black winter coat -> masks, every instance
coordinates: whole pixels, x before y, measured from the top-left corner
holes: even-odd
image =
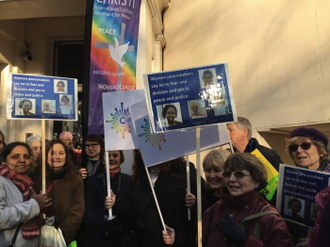
[[[160,174],[155,184],[154,188],[165,224],[175,229],[175,241],[173,246],[190,247],[194,245],[197,231],[196,230],[197,225],[196,220],[196,210],[192,210],[192,220],[188,221],[187,209],[185,205],[186,185],[186,173],[185,169],[172,169],[168,174]],[[141,247],[168,247],[164,242],[162,236],[163,227],[152,195],[149,183],[146,176],[145,176],[141,184],[133,184],[131,196],[132,204],[137,217],[136,221],[138,226],[140,226],[139,232],[142,243]],[[196,170],[191,163],[191,192],[196,195]]]
[[[111,178],[111,188],[116,196],[115,204],[112,210],[112,214],[117,217],[113,220],[109,221],[105,219],[105,215],[108,215],[108,211],[105,207],[105,197],[107,196],[106,183],[106,174],[102,174],[89,177],[85,185],[85,217],[84,217],[86,225],[86,246],[110,247],[132,247],[132,242],[129,231],[132,229],[132,225],[134,222],[134,216],[128,198],[130,187],[130,176],[123,173],[116,174],[114,178]]]

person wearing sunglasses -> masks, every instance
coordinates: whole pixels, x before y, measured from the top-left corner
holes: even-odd
[[[298,127],[291,132],[289,137],[286,141],[286,150],[291,158],[294,162],[296,166],[313,170],[324,171],[326,170],[329,171],[329,159],[327,149],[328,142],[328,138],[325,134],[318,130],[314,128],[302,127]]]
[[[328,138],[325,134],[318,130],[314,128],[304,127],[298,127],[291,132],[289,137],[286,141],[286,150],[291,158],[294,162],[296,166],[307,169],[326,172],[330,172],[329,163],[329,158],[327,148],[328,142]],[[310,239],[307,238],[306,230],[301,232],[301,230],[297,231],[298,225],[288,221],[289,230],[293,237],[294,243],[302,244],[310,242],[309,246],[315,246],[316,244],[319,226],[321,219],[321,213],[324,206],[326,202],[329,197],[329,189],[326,188],[325,190],[320,192],[315,198],[319,209],[317,215],[315,223]]]
[[[88,135],[85,139],[85,145],[82,164],[80,171],[83,178],[84,180],[88,177],[96,174],[97,175],[104,173],[104,166],[102,166],[103,157],[104,151],[104,139],[99,135]]]
[[[259,191],[267,186],[267,173],[265,168],[259,159],[252,155],[247,153],[234,153],[229,156],[224,165],[224,171],[222,175],[227,179],[227,186],[221,190],[221,198],[215,205],[211,207],[205,212],[202,225],[203,227],[202,235],[203,245],[210,247],[225,246],[230,247],[243,246],[247,247],[251,246],[284,247],[293,247],[292,237],[288,231],[286,222],[281,218],[277,209],[269,205],[269,203],[260,196]],[[262,216],[257,213],[263,212]]]

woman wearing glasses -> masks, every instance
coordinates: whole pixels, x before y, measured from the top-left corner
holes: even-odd
[[[285,222],[280,216],[276,208],[272,207],[259,195],[259,191],[267,186],[267,173],[262,163],[255,157],[248,153],[234,153],[229,156],[224,165],[223,177],[227,178],[227,186],[221,190],[221,199],[213,206],[206,211],[203,218],[203,232],[202,236],[204,245],[209,247],[222,246],[232,247],[237,246],[252,246],[285,247],[293,246],[292,239]],[[262,216],[255,215],[263,211]]]
[[[90,135],[86,137],[85,142],[85,151],[81,169],[80,170],[83,179],[96,174],[96,175],[104,173],[104,166],[102,165],[104,150],[104,139],[99,135]]]
[[[328,138],[325,134],[314,128],[302,127],[298,127],[291,132],[289,139],[287,139],[287,151],[297,166],[308,169],[326,172],[330,172],[329,163],[329,159],[327,147],[328,145]],[[323,190],[316,195],[315,200],[318,206],[318,210],[316,219],[314,227],[310,237],[309,244],[308,246],[316,246],[318,236],[319,228],[322,216],[323,209],[330,196],[330,188],[328,187]],[[305,237],[307,235],[301,236],[301,231],[297,232],[296,228],[299,226],[288,223],[289,228],[292,233],[294,240]]]
[[[286,141],[286,150],[290,156],[293,160],[296,166],[313,170],[330,172],[329,165],[329,159],[327,150],[328,138],[325,134],[314,128],[302,127],[298,127],[291,132],[289,137]]]

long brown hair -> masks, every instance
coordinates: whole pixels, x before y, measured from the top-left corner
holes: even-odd
[[[62,145],[65,151],[66,157],[64,166],[68,167],[67,168],[66,175],[62,178],[66,179],[71,177],[75,174],[79,174],[79,172],[75,167],[71,159],[71,157],[68,149],[64,143],[60,140],[54,139],[47,143],[45,156],[46,158],[46,171],[50,171],[53,170],[50,163],[49,165],[47,162],[48,153],[52,150],[51,149],[55,144],[59,144]],[[35,182],[38,184],[42,183],[41,182],[42,164],[42,156],[40,155],[37,161],[37,166],[35,170],[35,175],[34,173],[33,178],[35,178]]]

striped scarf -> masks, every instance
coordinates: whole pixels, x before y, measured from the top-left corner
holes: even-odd
[[[4,164],[0,166],[0,175],[12,181],[20,191],[22,193],[24,202],[29,200],[30,198],[30,192],[29,188],[33,186],[33,182],[27,175],[23,174],[17,174],[6,165],[5,166]],[[32,239],[39,236],[40,234],[39,226],[43,225],[42,224],[42,219],[40,215],[30,220],[29,222],[22,224],[22,229],[23,237],[26,239]]]

